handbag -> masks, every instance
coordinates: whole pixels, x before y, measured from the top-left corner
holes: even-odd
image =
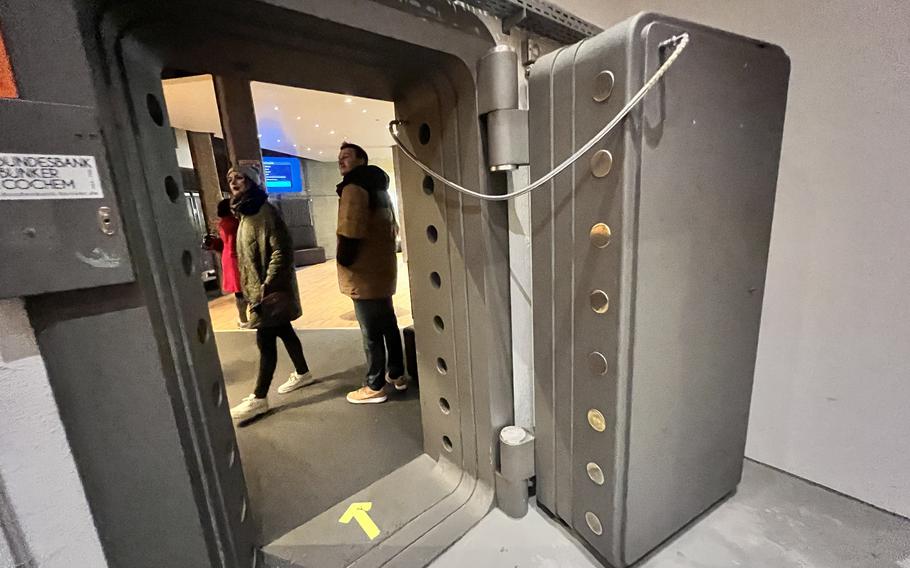
[[[261,327],[267,327],[280,324],[291,321],[299,316],[296,302],[291,291],[285,289],[281,289],[270,291],[265,290],[265,286],[263,286],[263,292],[261,301],[253,306],[251,306],[251,311],[255,312],[259,317]]]

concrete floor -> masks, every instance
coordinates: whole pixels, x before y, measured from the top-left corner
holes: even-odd
[[[635,568],[910,568],[910,521],[884,512],[762,465],[747,461],[742,481],[736,494],[639,563]],[[493,568],[594,568],[603,566],[571,537],[566,528],[535,507],[521,520],[510,519],[496,509],[432,564],[432,568]]]
[[[422,431],[418,393],[416,386],[403,395],[396,395],[384,404],[353,406],[345,401],[345,393],[360,387],[364,373],[364,355],[359,329],[299,331],[306,357],[317,382],[287,395],[278,395],[275,390],[293,370],[284,348],[279,345],[279,363],[269,396],[273,408],[266,414],[236,428],[238,447],[249,493],[249,501],[258,532],[257,542],[264,546],[422,454]],[[255,331],[216,332],[216,339],[225,378],[229,403],[233,405],[251,392],[258,366],[258,352],[255,345]]]
[[[270,400],[277,406],[267,415],[236,430],[254,516],[259,526],[259,543],[269,543],[354,494],[422,453],[422,438],[417,391],[383,405],[352,407],[343,400],[344,393],[360,385],[363,359],[358,330],[300,331],[307,357],[321,381],[282,398],[273,392],[291,369],[283,349]],[[637,564],[635,568],[910,568],[910,522],[762,465],[747,461],[738,492]],[[559,523],[533,506],[526,517],[516,521],[495,510],[431,565],[435,568],[532,568],[595,568],[604,566]],[[258,359],[253,332],[216,333],[231,404],[250,392]]]

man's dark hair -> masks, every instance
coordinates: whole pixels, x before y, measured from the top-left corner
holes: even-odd
[[[363,148],[358,145],[351,143],[345,142],[341,145],[340,150],[351,149],[354,151],[356,158],[363,160],[365,164],[368,164],[369,158],[367,152]]]

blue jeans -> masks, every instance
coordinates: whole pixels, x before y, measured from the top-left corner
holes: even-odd
[[[404,362],[401,336],[391,297],[382,299],[354,300],[355,313],[361,329],[368,368],[366,379],[367,386],[374,390],[380,390],[385,386],[386,372],[393,380],[404,376]]]

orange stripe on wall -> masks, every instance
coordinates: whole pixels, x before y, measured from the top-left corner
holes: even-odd
[[[0,30],[0,98],[18,98],[18,92],[10,61],[8,55],[3,39],[2,30]]]

